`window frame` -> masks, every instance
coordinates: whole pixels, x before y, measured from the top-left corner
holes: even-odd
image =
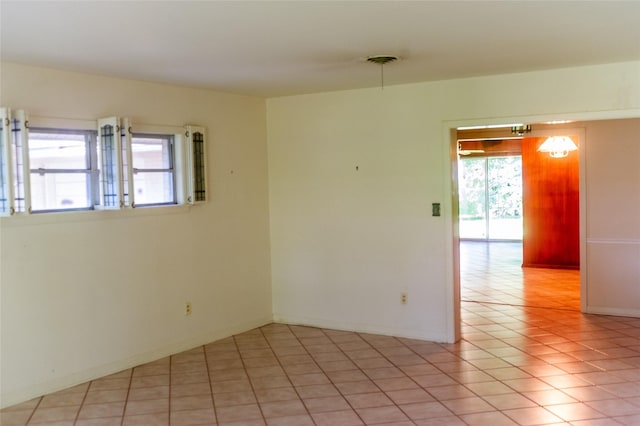
[[[27,113],[23,110],[16,110],[14,114],[10,117],[11,147],[11,155],[13,187],[12,197],[14,212],[20,214],[31,213],[31,191],[29,166],[30,162],[28,139],[29,139],[29,123]]]
[[[176,135],[169,133],[143,132],[138,131],[130,131],[130,137],[129,150],[131,162],[128,168],[129,174],[129,182],[131,182],[131,187],[134,191],[135,198],[135,175],[142,173],[170,173],[171,179],[171,188],[172,200],[168,201],[152,203],[145,203],[135,202],[134,207],[147,207],[158,206],[175,205],[179,204],[179,193],[178,189],[179,179],[177,179],[177,169],[178,157],[176,153],[177,149]],[[135,138],[162,139],[167,141],[168,156],[169,168],[139,168],[135,167],[135,160],[136,156],[133,147]]]
[[[186,198],[185,203],[193,205],[207,202],[208,190],[207,167],[207,141],[205,128],[201,126],[191,125],[186,125],[185,130],[184,155],[185,159]]]
[[[97,122],[97,135],[96,148],[98,175],[98,189],[99,193],[97,201],[94,204],[94,209],[99,210],[116,210],[124,208],[123,184],[124,180],[123,175],[121,144],[122,139],[121,128],[121,119],[117,117],[100,118]],[[104,129],[109,126],[113,129],[111,134],[105,134]],[[106,139],[111,136],[110,140]],[[104,147],[107,142],[108,146]]]
[[[12,216],[15,212],[13,197],[14,180],[12,167],[13,163],[12,156],[11,117],[11,112],[9,108],[0,108],[0,199],[0,216]]]

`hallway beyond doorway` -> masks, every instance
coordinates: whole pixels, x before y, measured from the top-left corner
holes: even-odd
[[[522,268],[522,242],[490,242],[460,241],[461,297],[463,301],[561,309],[580,311],[580,280],[579,271],[573,270],[530,268]]]

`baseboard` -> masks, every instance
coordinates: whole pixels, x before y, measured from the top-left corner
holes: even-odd
[[[627,317],[640,318],[640,310],[636,309],[624,309],[607,307],[595,306],[587,306],[586,313],[591,314],[618,316]]]
[[[61,390],[146,363],[174,354],[259,327],[273,322],[273,318],[270,316],[212,329],[204,333],[181,340],[156,349],[135,355],[131,357],[78,372],[51,380],[46,381],[10,392],[2,394],[0,400],[0,408],[4,408],[47,394]]]
[[[438,333],[429,334],[421,330],[408,330],[404,328],[384,327],[369,324],[339,321],[323,318],[298,317],[278,314],[274,314],[274,322],[293,325],[298,325],[336,330],[375,334],[420,340],[429,342],[448,343],[447,335]]]
[[[565,265],[543,264],[538,264],[526,263],[528,264],[523,263],[522,266],[524,268],[533,268],[552,269],[575,270],[580,270],[580,265]]]

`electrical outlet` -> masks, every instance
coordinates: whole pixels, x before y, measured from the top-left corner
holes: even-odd
[[[187,316],[191,315],[192,311],[192,306],[191,302],[186,302],[185,305],[185,315]]]
[[[402,292],[401,295],[401,304],[407,304],[408,300],[408,294],[406,292]]]

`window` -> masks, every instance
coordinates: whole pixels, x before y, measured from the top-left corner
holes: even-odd
[[[206,150],[204,128],[195,126],[186,126],[186,146],[185,148],[187,160],[187,171],[188,175],[187,184],[187,202],[191,204],[205,202],[207,199],[206,186],[207,188],[206,165]]]
[[[50,129],[35,129],[31,128],[28,137],[31,184],[31,207],[34,212],[45,211],[85,209],[91,209],[95,203],[92,195],[96,193],[93,164],[95,164],[95,132],[89,131]]]
[[[177,203],[176,187],[174,134],[154,133],[155,128],[148,132],[132,132],[131,122],[126,118],[111,117],[98,120],[98,162],[100,166],[99,181],[101,208],[114,209],[129,207],[173,204]]]
[[[11,182],[10,151],[11,147],[10,130],[10,125],[9,112],[5,107],[0,110],[0,215],[8,215],[12,213],[11,198]]]
[[[95,203],[106,209],[118,209],[124,206],[122,181],[121,144],[121,132],[120,119],[115,117],[105,119],[98,120],[98,137],[97,150],[99,169],[99,202]]]
[[[174,164],[174,135],[143,134],[133,133],[131,139],[131,147],[133,182],[135,205],[175,204],[176,200]]]
[[[467,158],[461,158],[459,162],[459,181],[460,237],[464,239],[503,240],[521,240],[523,232],[522,211],[522,163],[520,154],[508,156],[482,156]]]
[[[12,111],[8,108],[0,108],[0,215],[7,216],[17,213],[22,214],[79,210],[123,209],[128,207],[202,203],[206,200],[205,128],[187,125],[186,129],[173,126],[141,126],[134,132],[128,118],[111,117],[97,120],[97,130],[94,122],[37,118],[35,126],[29,126],[26,113],[22,110]],[[65,128],[64,123],[69,123],[69,128]]]

